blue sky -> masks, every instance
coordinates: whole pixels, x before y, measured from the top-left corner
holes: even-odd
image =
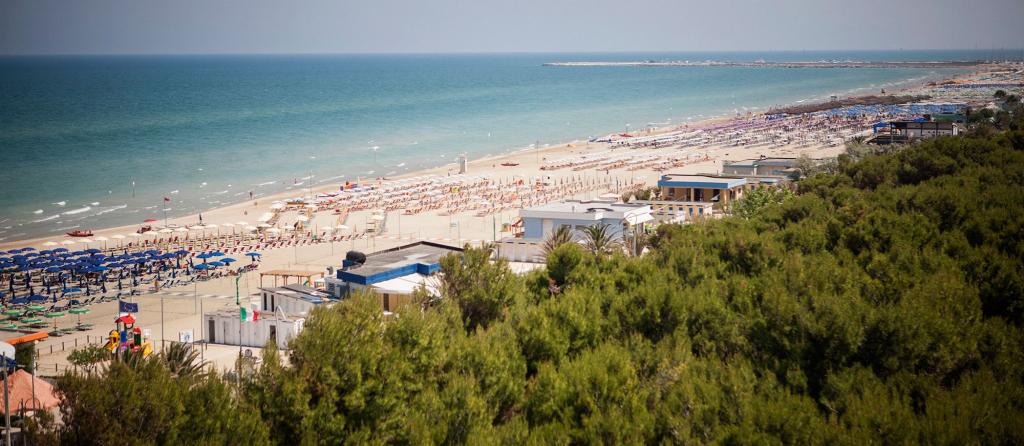
[[[1024,48],[1024,0],[905,0],[683,1],[653,0],[363,0],[343,1],[213,0],[0,0],[0,54],[149,54],[178,53],[486,52],[798,50],[993,48]]]

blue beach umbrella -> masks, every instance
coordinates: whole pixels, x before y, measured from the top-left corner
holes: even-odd
[[[226,264],[229,264],[237,261],[238,260],[231,258],[227,257],[223,257],[225,258],[219,259],[219,262],[222,262]]]
[[[225,264],[218,261],[213,261],[206,264],[213,267],[220,267],[225,265]]]
[[[256,252],[249,252],[244,255],[252,258],[261,257],[261,254]]]
[[[210,269],[210,266],[207,264],[199,264],[201,265],[197,265],[193,266],[194,269],[199,270],[205,270]]]
[[[226,255],[222,252],[218,251],[213,251],[215,252],[211,252],[210,255],[216,257],[222,256]]]

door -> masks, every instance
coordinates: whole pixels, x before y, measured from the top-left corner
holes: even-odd
[[[269,338],[275,345],[278,343],[276,325],[270,325],[269,328]]]
[[[209,343],[216,343],[215,336],[215,324],[214,320],[210,319],[212,320],[208,320],[208,332],[210,335]]]

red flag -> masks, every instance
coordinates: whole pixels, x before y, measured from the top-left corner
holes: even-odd
[[[164,202],[169,202],[172,200],[170,199],[171,198],[165,197],[163,198]]]

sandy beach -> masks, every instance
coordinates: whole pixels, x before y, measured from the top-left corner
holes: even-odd
[[[844,151],[842,140],[870,132],[870,125],[823,131],[820,137],[799,140],[800,129],[784,133],[772,127],[758,127],[764,119],[757,115],[713,119],[694,124],[654,128],[607,142],[572,141],[556,145],[469,161],[464,179],[483,179],[493,190],[520,182],[528,185],[573,183],[601,185],[581,193],[564,195],[559,198],[594,198],[605,193],[620,193],[625,186],[654,186],[662,173],[719,173],[725,161],[765,157],[833,157]],[[244,301],[259,290],[259,270],[292,268],[323,271],[328,266],[338,266],[347,250],[376,251],[423,239],[455,245],[478,245],[511,235],[501,231],[502,225],[515,222],[519,209],[511,208],[488,212],[473,210],[452,213],[439,209],[408,214],[404,208],[386,211],[386,230],[350,240],[312,243],[263,250],[260,269],[243,275],[238,291]],[[140,305],[139,324],[150,331],[156,345],[163,339],[177,341],[179,331],[190,330],[200,339],[201,312],[235,305],[235,280],[223,278],[167,289],[133,298]],[[374,221],[372,208],[349,211],[343,222],[330,206],[315,212],[273,211],[274,203],[300,197],[298,189],[203,212],[202,222],[218,226],[201,231],[207,235],[238,233],[267,213],[276,213],[275,228],[290,228],[305,215],[312,215],[303,223],[306,232],[331,239],[331,232],[347,237],[364,232]],[[40,344],[41,373],[55,373],[67,366],[66,355],[77,345],[100,342],[110,329],[117,310],[116,301],[96,305],[81,320],[96,325],[93,330],[61,338],[50,338]],[[362,184],[381,188],[418,179],[440,182],[457,174],[458,165],[446,165],[393,177],[364,180]],[[139,225],[94,230],[94,237],[107,237],[105,242],[93,242],[89,247],[112,248],[142,237],[113,238],[135,233]],[[652,147],[639,142],[675,134],[681,142],[692,135],[717,135],[704,144]],[[210,346],[203,354],[219,368],[230,367],[239,348],[227,346]],[[575,169],[571,167],[543,169],[557,162],[570,163],[591,158],[620,167]],[[70,239],[52,237],[1,243],[0,250],[32,246],[43,250],[43,243]],[[337,193],[343,184],[330,184],[303,190],[300,195],[307,200],[320,194]],[[183,227],[199,224],[198,214],[168,219],[167,225]],[[740,144],[748,134],[762,141],[771,138],[779,143]],[[57,321],[58,326],[74,325],[76,318],[68,317]],[[723,128],[738,123],[753,129],[740,131]],[[324,231],[319,228],[347,226],[345,231]],[[922,85],[907,92],[927,91],[930,87]],[[151,223],[156,230],[164,226],[163,221]],[[819,125],[799,120],[794,125]],[[461,198],[472,206],[474,197]],[[71,249],[82,249],[78,243]]]

